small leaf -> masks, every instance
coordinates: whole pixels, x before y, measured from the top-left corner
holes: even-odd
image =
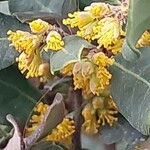
[[[28,148],[29,148],[39,140],[43,138],[52,131],[52,129],[56,127],[63,119],[65,115],[65,107],[63,101],[62,102],[63,98],[62,95],[59,93],[57,93],[52,104],[49,107],[46,114],[45,115],[43,121],[34,132],[30,136],[25,138],[24,141],[27,149]]]
[[[135,48],[135,46],[138,40],[144,31],[150,28],[150,15],[149,11],[150,5],[150,1],[148,0],[130,0],[130,6],[128,18],[127,35],[127,42],[129,45],[132,51],[136,53],[138,55],[140,54],[138,49]]]
[[[7,68],[0,71],[0,122],[1,124],[5,124],[6,122],[5,117],[7,114],[11,114],[14,115],[19,122],[21,126],[22,127],[23,127],[25,122],[28,117],[29,114],[33,108],[37,101],[41,95],[36,89],[31,86],[16,68],[15,66],[11,66]]]
[[[1,28],[0,33],[0,70],[9,66],[13,64],[17,55],[18,55],[16,51],[11,47],[9,45],[9,41],[7,39],[7,31],[10,30],[18,30],[20,29],[27,30],[27,26],[26,25],[21,23],[16,19],[10,16],[0,13],[0,30]]]
[[[150,54],[150,49],[148,48],[145,48],[141,49],[141,55],[138,61],[129,62],[124,59],[123,59],[122,55],[120,55],[116,58],[116,62],[111,68],[112,74],[113,76],[111,89],[113,98],[116,102],[122,115],[129,121],[131,125],[143,134],[148,135],[150,131],[150,99],[150,64],[150,58],[149,60]]]
[[[59,70],[61,69],[68,64],[72,62],[75,62],[80,60],[80,58],[82,51],[84,48],[88,48],[91,47],[90,43],[89,43],[85,40],[77,36],[71,35],[72,36],[68,36],[64,37],[64,40],[65,44],[64,49],[61,50],[57,52],[53,52],[50,57],[51,72],[54,73],[54,72]]]

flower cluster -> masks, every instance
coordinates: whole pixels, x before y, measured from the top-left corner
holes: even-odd
[[[126,8],[126,5],[122,5],[118,6],[112,6],[108,4],[102,3],[92,3],[90,6],[86,7],[85,7],[84,11],[79,12],[75,12],[72,14],[68,14],[68,18],[63,20],[64,25],[68,25],[72,28],[76,27],[80,30],[77,31],[77,35],[82,37],[90,41],[97,41],[98,47],[99,48],[103,47],[114,54],[121,52],[121,49],[125,35],[125,33],[122,28],[122,23],[119,18],[115,16],[116,12],[118,13],[121,12],[123,13],[123,11],[121,11],[123,8],[123,6]],[[122,15],[124,16],[123,19],[127,18],[126,17],[126,15]]]
[[[93,98],[92,101],[87,104],[84,108],[82,112],[82,114],[84,118],[83,128],[86,133],[91,134],[97,133],[100,127],[106,125],[104,124],[109,124],[111,126],[118,120],[117,117],[118,110],[116,105],[112,99],[112,97],[111,96],[107,97],[97,97],[97,96]]]
[[[20,54],[18,58],[16,60],[18,63],[18,67],[21,72],[26,74],[26,78],[35,77],[40,77],[41,81],[44,82],[48,80],[46,79],[49,79],[51,75],[49,69],[50,71],[49,63],[45,61],[42,55],[44,49],[46,51],[50,50],[57,51],[63,49],[64,43],[62,37],[59,32],[56,31],[55,27],[48,23],[40,19],[39,19],[29,23],[30,28],[32,33],[21,31],[19,30],[15,32],[11,31],[8,31],[8,38],[11,42],[11,46],[13,46]]]
[[[48,105],[43,103],[44,102],[41,102],[38,104],[37,105],[34,109],[34,116],[33,114],[30,120],[31,127],[30,125],[26,130],[26,136],[28,135],[32,135],[30,134],[32,133],[36,130],[39,125],[40,124],[41,124],[44,118],[46,112],[48,108]]]
[[[73,12],[68,14],[68,18],[63,20],[63,24],[72,27],[68,30],[64,29],[57,25],[52,25],[40,19],[35,20],[29,23],[29,25],[31,32],[17,31],[16,32],[8,31],[8,38],[11,43],[10,45],[14,47],[19,54],[16,60],[18,64],[18,67],[22,74],[26,74],[26,78],[38,77],[43,82],[51,80],[51,76],[50,67],[54,68],[51,62],[51,65],[44,54],[49,55],[49,51],[53,52],[54,55],[67,53],[63,58],[66,64],[62,64],[55,75],[59,77],[66,76],[70,76],[73,80],[74,90],[80,89],[85,100],[86,99],[87,105],[83,109],[82,114],[84,119],[83,130],[87,133],[93,134],[98,132],[100,127],[108,123],[111,127],[117,120],[117,115],[118,111],[117,107],[108,91],[111,81],[112,75],[109,71],[109,67],[114,64],[114,56],[121,52],[121,50],[125,37],[125,33],[123,30],[127,16],[127,8],[128,6],[126,0],[125,0],[119,5],[115,6],[104,3],[93,3],[82,11]],[[61,123],[55,128],[52,131],[45,139],[51,141],[59,142],[71,137],[75,131],[75,124],[73,119],[65,117]],[[73,52],[67,51],[67,42],[64,37],[70,34],[76,34],[70,36],[79,36],[78,39],[87,40],[92,47],[81,49],[83,50],[80,56],[77,60],[75,56],[75,61],[69,61],[74,55],[78,55]],[[30,121],[30,126],[26,130],[26,134],[29,135],[36,130],[39,125],[43,120],[48,107],[48,105],[41,102],[35,107],[34,113]],[[146,31],[136,46],[141,47],[149,45],[150,39],[149,32]],[[68,59],[67,55],[71,55],[71,58]],[[77,30],[72,30],[73,27]],[[61,67],[67,65],[62,69]],[[72,44],[70,47],[75,45]],[[64,51],[57,52],[61,50]],[[60,60],[61,56],[59,56]]]
[[[98,52],[100,53],[96,53],[89,59],[82,59],[81,61],[71,64],[67,65],[61,72],[66,75],[73,75],[73,78],[75,90],[78,89],[82,89],[84,95],[88,96],[89,95],[98,95],[109,86],[110,82],[112,76],[107,69],[108,66],[113,64],[114,60],[113,58],[109,58],[102,52]]]
[[[75,125],[74,120],[71,119],[66,117],[67,118],[64,118],[62,122],[55,128],[53,129],[51,134],[50,134],[45,138],[49,141],[57,141],[59,142],[67,138],[70,138],[73,134],[75,131]]]
[[[66,117],[65,117],[61,123],[56,126],[57,127],[53,129],[51,133],[48,134],[45,138],[46,140],[51,141],[59,141],[59,142],[71,137],[75,131],[75,129],[74,120],[70,118]],[[31,134],[32,133],[36,130],[40,123],[42,123],[43,120],[49,105],[45,104],[42,102],[41,102],[35,107],[34,112],[36,114],[32,115],[30,122],[31,126],[26,129],[26,136]]]

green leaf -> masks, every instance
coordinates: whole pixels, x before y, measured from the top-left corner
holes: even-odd
[[[74,11],[78,9],[78,0],[60,0],[62,1],[58,0],[9,0],[9,7],[10,11],[12,14],[16,12],[43,12],[56,13],[56,14],[61,16],[65,16],[70,12]]]
[[[135,46],[138,40],[144,31],[150,28],[150,15],[149,11],[150,5],[150,1],[148,0],[130,0],[130,5],[128,18],[127,35],[127,42],[129,45],[132,51],[136,53],[138,55],[140,54],[138,49],[135,48]]]
[[[122,49],[122,54],[123,58],[127,60],[128,61],[133,61],[137,59],[138,58],[136,54],[137,53],[134,53],[132,49],[130,47],[126,41],[125,39]]]
[[[111,89],[112,93],[112,95],[117,104],[122,115],[129,121],[131,125],[145,135],[148,135],[150,131],[150,79],[150,58],[149,60],[150,54],[150,49],[146,48],[142,49],[141,50],[141,55],[138,61],[129,62],[124,59],[123,59],[122,55],[119,55],[117,59],[116,57],[116,62],[111,68],[111,69],[113,76]]]
[[[72,36],[68,36],[64,37],[65,46],[64,49],[61,50],[57,52],[53,52],[50,57],[51,72],[54,73],[54,72],[59,70],[61,69],[68,64],[72,62],[75,62],[80,60],[80,58],[82,51],[84,48],[88,48],[91,47],[90,43],[89,43],[85,40],[82,38],[77,36],[71,35]]]
[[[5,118],[7,114],[11,114],[15,116],[18,120],[20,124],[20,125],[24,126],[24,124],[30,113],[37,101],[41,96],[41,95],[36,89],[32,87],[16,68],[17,67],[11,66],[7,68],[0,71],[0,122],[1,124],[5,124],[6,123],[6,119]]]
[[[16,51],[11,47],[9,45],[9,41],[7,39],[7,31],[10,30],[18,30],[20,29],[27,30],[27,25],[21,23],[16,19],[10,16],[0,13],[0,30],[1,28],[0,33],[0,70],[9,66],[13,64],[17,55],[18,55]]]

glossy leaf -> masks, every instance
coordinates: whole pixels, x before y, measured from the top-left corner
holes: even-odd
[[[116,58],[116,62],[111,68],[112,74],[113,76],[111,89],[113,98],[116,102],[122,115],[130,122],[132,126],[138,130],[143,134],[148,135],[150,130],[150,100],[149,102],[150,96],[150,58],[149,60],[150,54],[150,50],[147,48],[143,48],[145,49],[141,49],[141,55],[139,59],[137,61],[129,62],[124,59],[123,59],[122,55],[120,55]]]
[[[20,23],[18,20],[11,16],[5,15],[1,13],[0,14],[0,70],[9,66],[13,64],[17,55],[18,55],[16,51],[11,47],[9,45],[9,41],[7,39],[7,34],[8,30],[18,30],[20,29],[27,30],[28,27],[24,24]]]
[[[36,102],[41,96],[41,95],[36,89],[32,87],[16,68],[15,66],[11,66],[7,68],[0,71],[0,123],[2,124],[6,123],[6,122],[5,118],[7,114],[11,114],[14,115],[19,122],[21,126],[23,126],[30,112],[33,108],[36,103]]]
[[[150,28],[150,15],[149,11],[150,5],[150,1],[148,0],[130,0],[130,6],[128,18],[127,35],[127,42],[129,45],[132,51],[136,53],[138,55],[140,54],[138,50],[138,49],[135,48],[135,46],[138,40],[141,36],[144,31]]]
[[[86,48],[91,47],[90,43],[89,43],[85,40],[84,39],[77,36],[71,35],[72,36],[68,36],[64,37],[64,40],[65,44],[64,49],[61,50],[57,52],[53,52],[50,57],[51,72],[54,73],[54,72],[59,70],[61,69],[68,64],[72,62],[75,62],[80,60],[80,57],[83,49]]]

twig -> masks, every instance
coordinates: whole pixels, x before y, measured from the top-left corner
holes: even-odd
[[[105,150],[115,150],[116,148],[115,149],[115,144],[111,144],[109,145],[105,144],[105,146],[104,144]]]
[[[73,150],[82,150],[81,137],[81,129],[83,121],[83,119],[81,113],[83,108],[85,104],[84,102],[82,105],[82,94],[80,90],[78,90],[74,92],[76,92],[76,94],[74,100],[75,100],[74,103],[75,110],[76,110],[74,118],[75,122],[75,132],[73,138],[73,145],[74,143],[73,147]]]

